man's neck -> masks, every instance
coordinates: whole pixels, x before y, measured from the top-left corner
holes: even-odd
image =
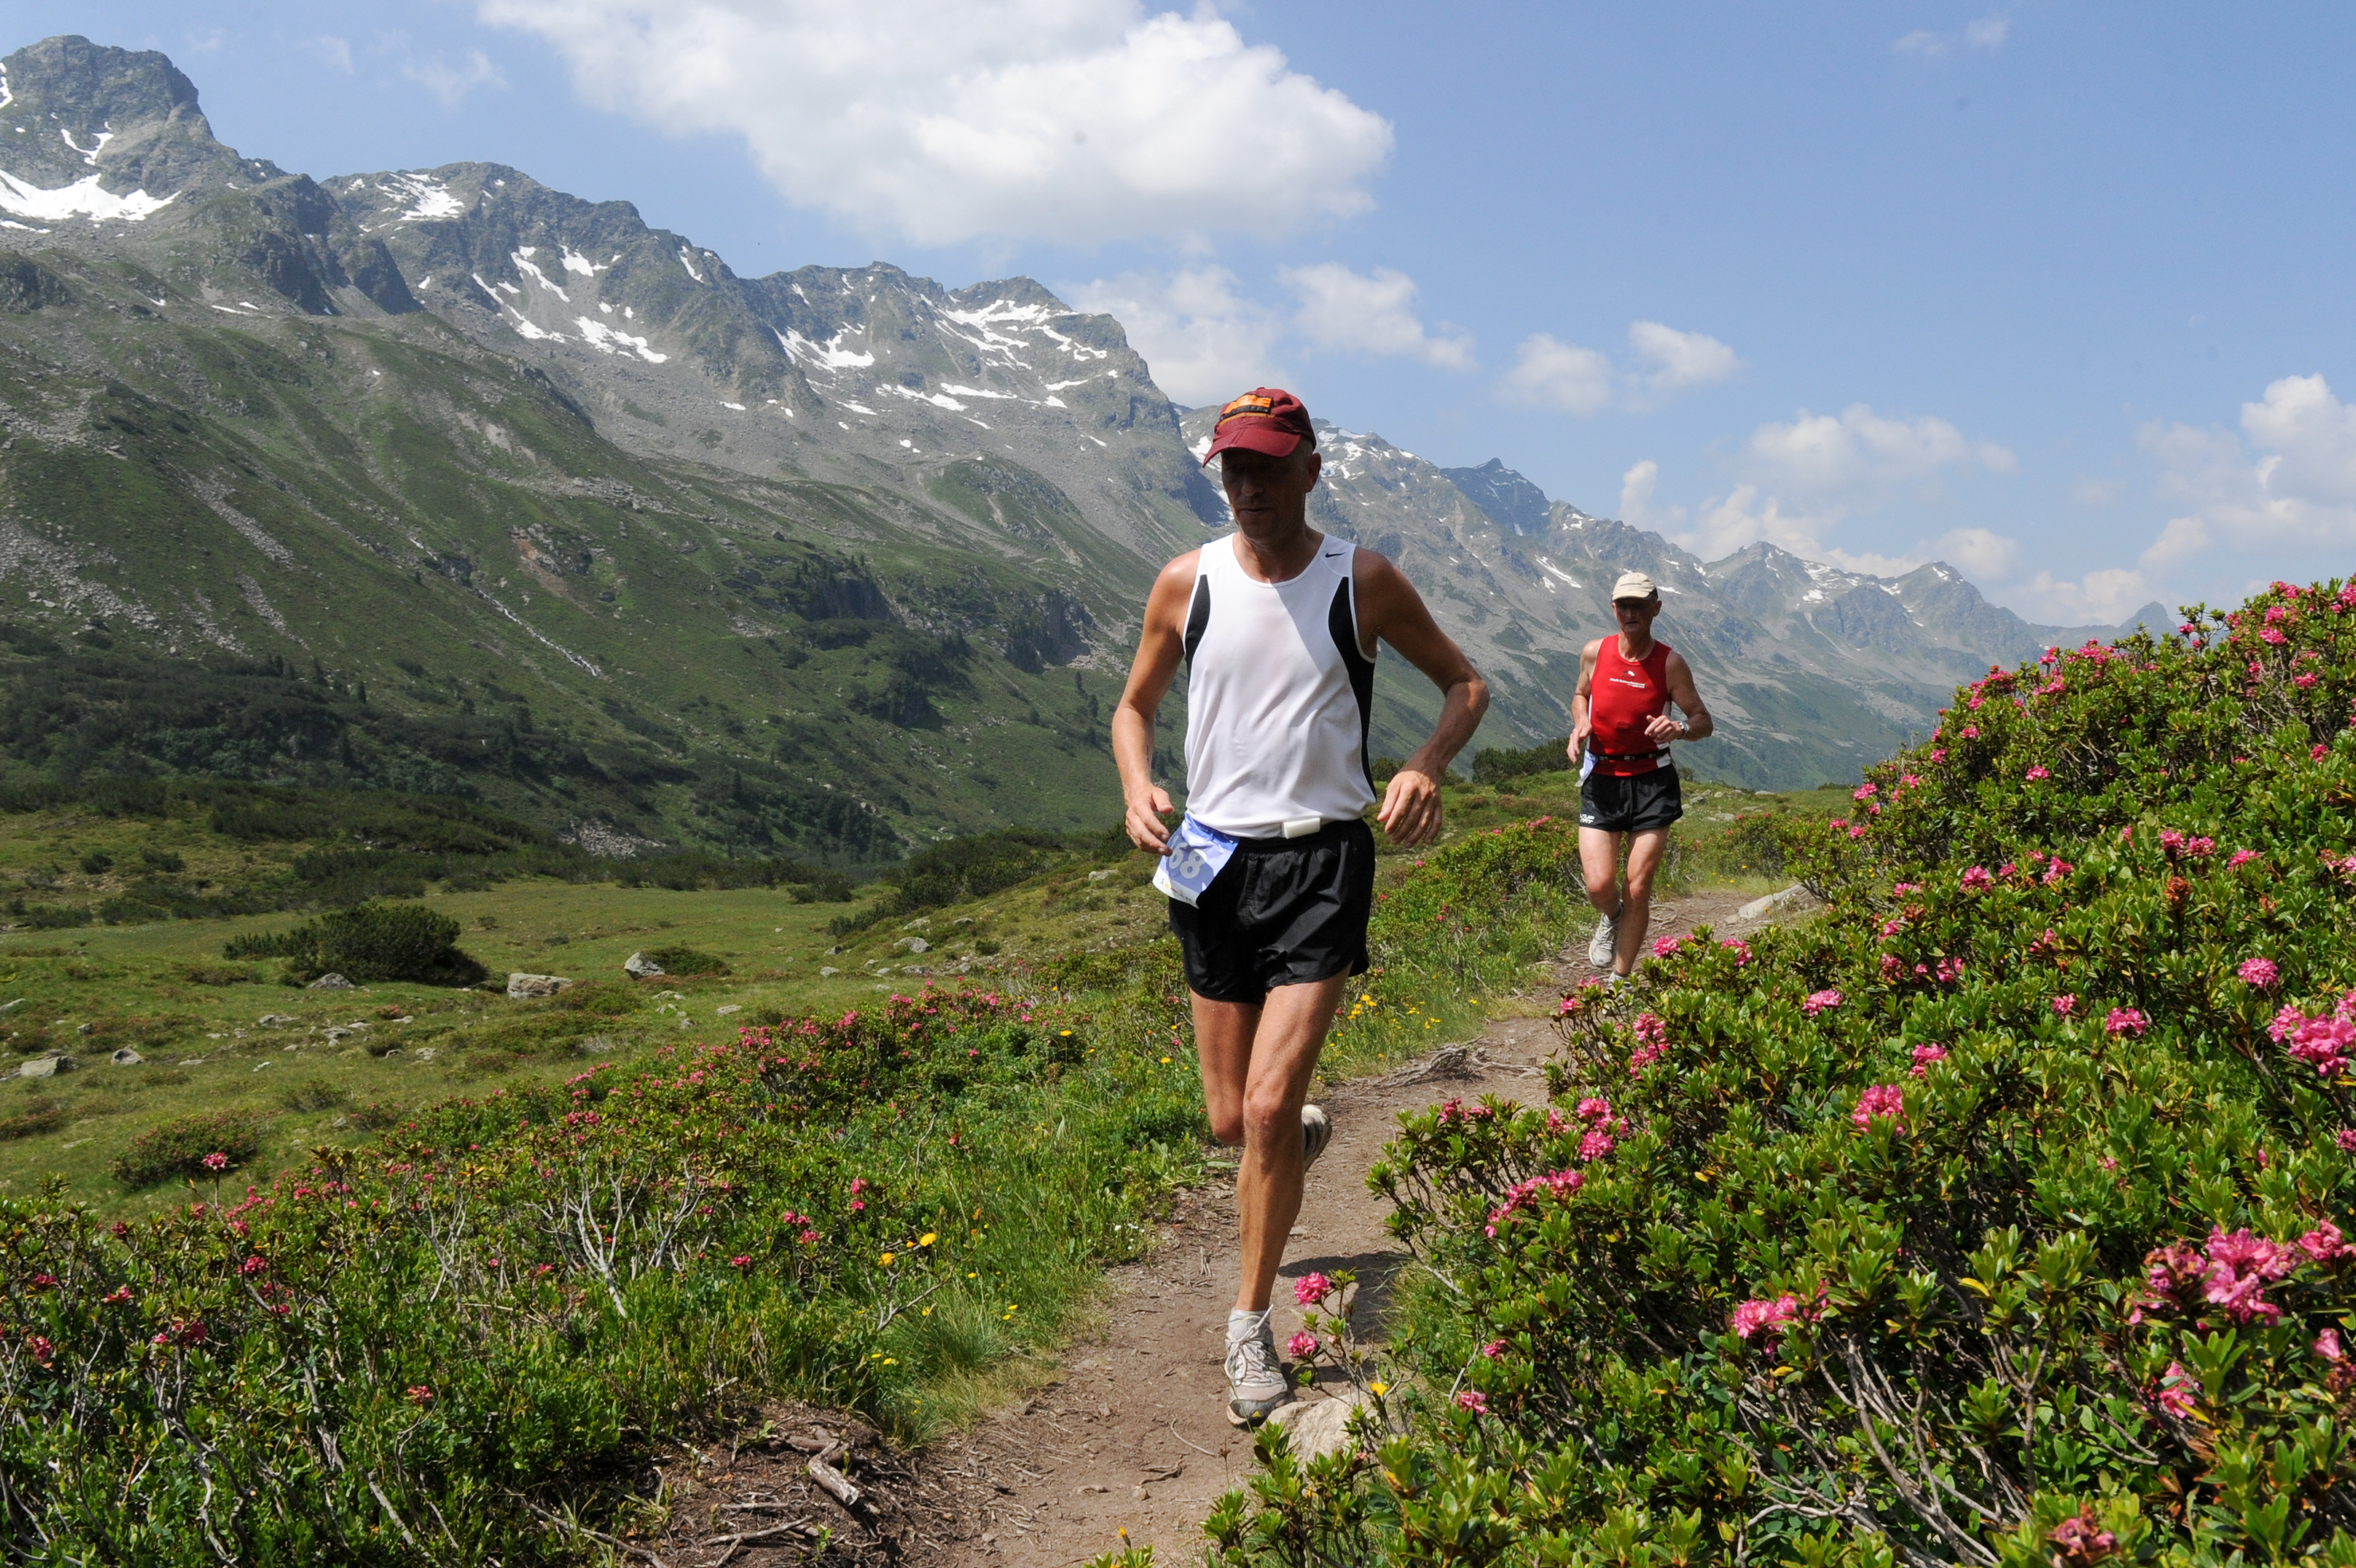
[[[1655,640],[1648,629],[1643,632],[1632,634],[1624,629],[1618,633],[1618,651],[1622,659],[1632,662],[1640,662],[1648,656],[1655,645]]]
[[[1269,535],[1258,538],[1239,526],[1235,537],[1237,542],[1237,558],[1248,576],[1270,584],[1287,582],[1305,569],[1324,540],[1322,534],[1307,526],[1304,516]]]

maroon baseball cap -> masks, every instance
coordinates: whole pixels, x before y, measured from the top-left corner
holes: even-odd
[[[1313,429],[1307,411],[1297,397],[1282,389],[1257,388],[1227,403],[1220,413],[1210,448],[1203,459],[1205,464],[1229,448],[1238,448],[1276,457],[1290,456],[1305,439],[1313,438]]]

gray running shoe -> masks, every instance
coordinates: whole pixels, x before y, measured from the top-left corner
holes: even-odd
[[[1232,1423],[1246,1427],[1257,1424],[1293,1398],[1290,1381],[1278,1358],[1271,1324],[1264,1317],[1258,1334],[1229,1345],[1224,1369],[1230,1383],[1229,1417]]]
[[[1590,940],[1588,955],[1590,965],[1600,970],[1612,966],[1616,951],[1619,916],[1613,913],[1601,918]]]
[[[1312,1103],[1304,1105],[1301,1114],[1304,1145],[1304,1171],[1315,1163],[1330,1143],[1333,1129],[1331,1120],[1320,1106]]]

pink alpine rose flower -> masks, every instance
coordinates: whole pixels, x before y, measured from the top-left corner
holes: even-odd
[[[2074,1013],[2077,1004],[2075,994],[2064,993],[2054,998],[2051,1004],[2057,1016],[2067,1018]]]
[[[2153,1402],[2168,1413],[2179,1419],[2189,1418],[2195,1409],[2197,1382],[2179,1362],[2172,1360],[2164,1373]]]
[[[2273,961],[2263,957],[2253,957],[2244,961],[2237,968],[2238,978],[2244,983],[2260,990],[2271,989],[2277,982],[2279,975],[2278,968]]]
[[[2104,1026],[2106,1033],[2115,1036],[2141,1036],[2148,1026],[2148,1019],[2140,1010],[2132,1008],[2114,1008],[2107,1014]]]
[[[1291,1359],[1300,1359],[1313,1356],[1319,1350],[1319,1342],[1316,1337],[1305,1332],[1296,1332],[1287,1342],[1286,1352]]]
[[[1859,1130],[1868,1130],[1876,1118],[1886,1118],[1890,1122],[1893,1131],[1902,1135],[1907,1130],[1903,1113],[1902,1088],[1896,1085],[1875,1085],[1863,1090],[1849,1119]]]
[[[1804,1013],[1812,1017],[1841,1005],[1845,999],[1841,992],[1834,988],[1828,988],[1812,993],[1804,1000],[1802,1004]]]
[[[1947,1058],[1949,1053],[1944,1046],[1935,1043],[1928,1043],[1912,1047],[1911,1075],[1918,1079],[1927,1077],[1930,1067]]]
[[[1466,1390],[1457,1392],[1454,1402],[1457,1407],[1477,1415],[1485,1415],[1489,1413],[1489,1408],[1484,1395],[1477,1391]]]
[[[1985,867],[1976,865],[1965,870],[1960,878],[1961,886],[1967,892],[1976,892],[1985,890],[1993,885],[1994,878]]]
[[[2042,781],[2051,778],[2050,770],[2040,764],[2031,766],[2025,773],[2025,780],[2031,782]]]
[[[1312,1272],[1295,1282],[1296,1305],[1302,1307],[1312,1306],[1323,1301],[1334,1289],[1331,1280],[1321,1272]]]

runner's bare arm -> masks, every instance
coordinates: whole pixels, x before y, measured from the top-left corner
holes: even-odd
[[[1474,732],[1489,703],[1486,683],[1463,652],[1438,626],[1414,587],[1393,564],[1376,553],[1360,548],[1355,553],[1355,577],[1361,638],[1387,642],[1444,693],[1443,708],[1430,737],[1391,779],[1376,817],[1395,842],[1408,847],[1434,840],[1440,834],[1442,812],[1439,783],[1449,765]]]
[[[1665,714],[1652,719],[1647,725],[1647,736],[1656,740],[1679,739],[1697,740],[1707,738],[1714,730],[1713,719],[1699,697],[1689,666],[1681,655],[1672,650],[1665,662],[1664,676],[1671,700],[1686,719],[1682,726]]]
[[[1166,854],[1169,831],[1162,819],[1174,809],[1168,792],[1152,782],[1151,772],[1155,715],[1183,656],[1184,620],[1193,595],[1198,552],[1189,552],[1165,565],[1150,591],[1139,645],[1128,680],[1110,722],[1111,744],[1126,801],[1125,828],[1136,846]]]
[[[1567,756],[1576,765],[1580,760],[1592,728],[1591,716],[1592,682],[1598,660],[1601,643],[1600,639],[1587,643],[1582,650],[1580,669],[1572,703],[1572,727],[1567,748]]]

